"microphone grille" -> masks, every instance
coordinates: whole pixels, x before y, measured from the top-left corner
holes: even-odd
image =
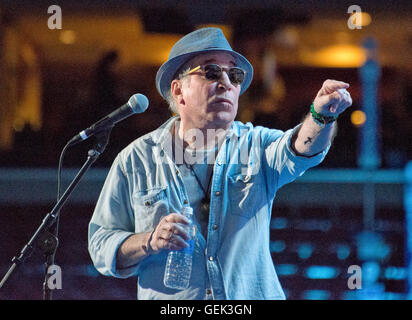
[[[148,99],[145,95],[141,94],[135,94],[129,99],[128,103],[131,108],[134,112],[135,113],[141,113],[145,111],[148,107],[149,103]]]

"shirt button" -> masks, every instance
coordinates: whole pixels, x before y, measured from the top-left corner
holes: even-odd
[[[217,230],[218,229],[218,225],[216,224],[213,225],[213,230]]]
[[[188,200],[184,200],[183,204],[184,202],[184,204],[188,204]]]
[[[220,191],[216,191],[215,194],[216,196],[220,196],[221,192],[220,194]]]
[[[209,256],[209,260],[212,261],[213,261],[213,256]]]
[[[206,294],[210,295],[211,293],[212,295],[212,290],[211,289],[207,289],[206,292]]]
[[[220,167],[222,165],[222,161],[218,160],[220,161],[217,161],[217,163]]]

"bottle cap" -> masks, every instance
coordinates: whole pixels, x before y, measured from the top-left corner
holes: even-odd
[[[181,214],[187,217],[187,216],[191,216],[193,213],[193,208],[191,207],[183,207],[181,210]]]

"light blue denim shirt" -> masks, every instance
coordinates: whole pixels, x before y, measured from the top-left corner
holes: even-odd
[[[181,291],[167,288],[162,284],[167,251],[147,257],[138,264],[122,270],[116,266],[116,252],[125,239],[135,233],[152,232],[163,216],[173,212],[179,212],[183,206],[190,205],[181,172],[170,155],[171,131],[178,117],[173,117],[156,130],[134,141],[116,157],[105,182],[89,225],[89,252],[96,268],[101,274],[122,278],[138,276],[138,299],[235,299],[239,300],[258,299],[286,299],[276,274],[270,251],[270,224],[273,200],[278,189],[303,174],[305,170],[320,163],[324,158],[330,145],[321,153],[312,157],[296,156],[290,147],[290,140],[297,127],[284,132],[234,121],[216,157],[211,188],[211,198],[207,239],[198,231],[196,235],[192,275],[189,288]]]

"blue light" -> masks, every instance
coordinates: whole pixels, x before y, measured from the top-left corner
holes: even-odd
[[[312,279],[332,279],[337,277],[339,273],[338,269],[334,267],[330,266],[321,266],[315,265],[307,268],[305,274],[307,278]]]
[[[367,231],[362,231],[356,236],[357,240],[358,252],[358,259],[362,261],[373,260],[383,260],[389,256],[391,252],[391,248],[389,244],[385,240],[381,234],[375,232]]]
[[[298,268],[296,265],[290,264],[281,264],[276,266],[276,270],[278,275],[281,276],[290,276],[296,274],[298,270]]]
[[[303,243],[298,246],[297,251],[299,258],[303,259],[307,259],[308,258],[312,255],[313,249],[313,245],[309,243]]]
[[[270,244],[270,248],[271,252],[274,252],[279,253],[285,250],[286,246],[285,241],[279,240],[275,241],[272,241]]]
[[[385,300],[403,300],[407,299],[407,295],[403,293],[391,292],[385,292],[384,296],[385,298]]]
[[[407,272],[406,268],[402,267],[390,266],[391,267],[387,267],[384,273],[384,278],[385,278],[389,280],[403,280],[407,279]]]
[[[282,217],[275,217],[277,218],[273,218],[271,222],[271,228],[274,229],[285,229],[287,226],[288,222],[286,218]]]
[[[342,245],[338,245],[336,249],[336,252],[338,259],[343,260],[347,259],[349,256],[351,251],[349,246],[348,245],[340,244]]]
[[[302,297],[303,299],[314,300],[326,300],[330,298],[330,292],[325,290],[307,290],[303,292]]]

